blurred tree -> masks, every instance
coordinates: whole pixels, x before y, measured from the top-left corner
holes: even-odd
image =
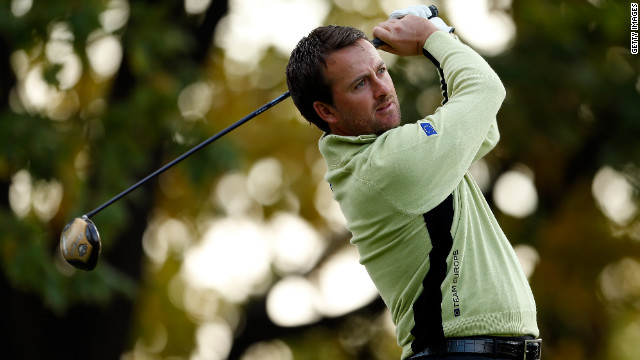
[[[3,5],[0,14],[0,37],[2,77],[0,92],[0,142],[3,156],[0,160],[1,225],[4,230],[0,238],[1,271],[0,281],[1,303],[3,311],[1,353],[3,358],[39,358],[50,357],[115,359],[123,353],[131,335],[132,313],[141,282],[142,249],[141,240],[155,202],[157,186],[149,185],[107,210],[97,225],[105,239],[101,265],[93,273],[77,274],[62,263],[57,252],[58,235],[66,221],[117,193],[186,149],[186,145],[164,140],[171,139],[180,116],[175,99],[183,87],[201,77],[216,25],[227,11],[228,1],[216,1],[202,14],[191,16],[185,14],[183,1],[150,2],[58,1],[32,4],[25,1],[11,1],[11,9]],[[31,188],[50,180],[63,182],[64,186],[60,207],[50,219],[43,220],[29,202]],[[39,84],[49,96],[53,93],[63,100],[59,103],[41,104],[30,98],[27,76],[37,77],[40,67],[47,82]],[[212,161],[220,156],[215,150],[206,154],[210,163],[208,176],[222,169],[229,160]],[[77,82],[66,89],[61,82],[64,70],[74,71],[73,65],[80,66]],[[101,75],[95,66],[96,61],[110,61],[117,66],[115,74]],[[104,52],[91,59],[91,46],[105,40],[117,44]],[[26,211],[20,216],[13,211],[9,199],[14,192],[16,201],[26,201]],[[22,184],[26,191],[16,193],[16,173],[24,170],[29,172]],[[63,61],[69,58],[80,60],[76,63]],[[202,130],[194,127],[186,133]]]
[[[533,170],[538,197],[538,208],[535,214],[524,220],[514,220],[503,216],[499,219],[512,241],[533,245],[540,253],[540,263],[531,281],[540,311],[540,323],[545,342],[545,358],[550,359],[622,359],[619,353],[611,352],[613,336],[611,320],[617,317],[610,304],[595,296],[600,290],[599,280],[604,267],[624,257],[640,260],[639,216],[637,212],[626,224],[617,224],[603,216],[594,200],[592,185],[597,172],[606,165],[625,175],[636,188],[632,200],[638,206],[640,148],[637,141],[640,131],[640,87],[640,58],[629,53],[629,31],[625,23],[629,16],[629,4],[624,2],[549,1],[535,4],[520,2],[514,3],[513,15],[517,28],[516,42],[511,50],[491,61],[507,86],[509,96],[500,114],[502,141],[496,155],[499,160],[498,171],[509,169],[516,163],[524,164]],[[640,321],[639,307],[622,310],[625,317]],[[638,345],[626,344],[638,354]],[[632,275],[638,282],[640,274]],[[617,284],[622,288],[631,284]]]

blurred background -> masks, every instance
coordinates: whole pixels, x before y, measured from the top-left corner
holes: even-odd
[[[321,133],[302,119],[291,100],[286,100],[93,217],[101,234],[104,251],[93,272],[77,271],[62,261],[57,245],[64,224],[93,209],[169,161],[287,90],[284,71],[291,49],[314,27],[325,24],[353,25],[368,33],[393,10],[419,3],[403,0],[68,0],[62,1],[2,0],[0,14],[0,359],[270,359],[398,359],[400,355],[390,318],[349,241],[344,220],[323,177],[326,168],[316,146]],[[433,1],[464,42],[482,54],[502,78],[508,94],[498,118],[503,139],[495,150],[471,169],[520,258],[536,298],[545,359],[637,359],[640,348],[640,55],[631,55],[631,2],[602,0],[478,1]],[[436,70],[423,58],[399,58],[385,54],[403,106],[404,119],[413,121],[432,113],[441,100]]]

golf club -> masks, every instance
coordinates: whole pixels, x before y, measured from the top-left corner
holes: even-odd
[[[61,234],[60,241],[60,248],[64,259],[71,265],[79,269],[86,270],[91,270],[95,268],[101,251],[101,240],[97,228],[90,218],[139,187],[211,143],[272,107],[289,97],[291,93],[286,92],[209,138],[149,175],[90,212],[69,222],[64,228]]]
[[[162,167],[90,212],[80,217],[74,219],[65,226],[61,234],[60,241],[60,247],[62,255],[66,262],[78,269],[90,271],[94,269],[97,264],[101,250],[101,239],[97,228],[90,218],[139,187],[211,143],[243,124],[289,97],[291,92],[287,91],[226,128]],[[386,44],[382,41],[374,37],[371,42],[376,49]],[[433,11],[437,11],[434,6]]]

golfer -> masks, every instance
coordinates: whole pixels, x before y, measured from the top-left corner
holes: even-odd
[[[448,101],[433,114],[402,126],[399,103],[388,69],[375,48],[361,31],[350,27],[326,26],[317,28],[300,41],[292,53],[286,71],[288,86],[295,104],[303,116],[324,132],[318,145],[329,169],[325,176],[344,214],[362,263],[366,268],[391,313],[403,359],[539,359],[541,347],[534,298],[518,259],[468,169],[472,163],[487,154],[499,140],[496,116],[505,97],[505,90],[498,76],[478,54],[458,40],[440,18],[432,18],[426,5],[400,10],[373,29],[373,36],[385,42],[379,49],[402,56],[427,55],[441,69],[446,80]]]

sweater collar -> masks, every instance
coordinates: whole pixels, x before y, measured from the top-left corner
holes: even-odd
[[[353,157],[360,150],[362,145],[371,144],[378,138],[379,135],[371,134],[356,136],[344,136],[326,133],[319,139],[319,148],[320,152],[325,159],[330,168],[332,164],[336,165]]]

